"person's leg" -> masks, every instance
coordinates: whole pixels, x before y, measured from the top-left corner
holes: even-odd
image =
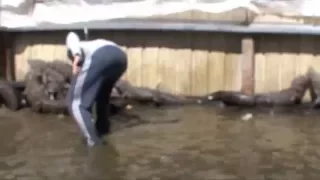
[[[72,116],[73,116],[72,107],[73,96],[74,92],[75,84],[77,80],[77,76],[73,76],[71,80],[69,89],[68,90],[66,98],[66,102],[69,114]]]
[[[92,112],[92,106],[95,100],[101,85],[103,78],[103,63],[102,66],[99,63],[100,61],[93,58],[86,58],[82,68],[78,75],[73,80],[71,84],[71,88],[69,90],[67,99],[68,103],[68,108],[71,113],[76,121],[87,141],[87,144],[90,146],[100,143],[101,141],[97,134],[93,121]]]
[[[110,47],[106,47],[102,53],[100,53],[105,59],[106,62],[108,62],[106,68],[104,72],[104,80],[98,94],[96,101],[96,112],[97,116],[96,123],[96,128],[100,138],[101,137],[109,132],[110,125],[110,122],[108,118],[109,112],[109,105],[110,95],[115,84],[120,78],[123,75],[127,68],[127,57],[125,53],[120,49],[116,47],[108,46]]]
[[[110,109],[109,110],[110,105],[109,100],[110,102],[110,95],[113,87],[117,79],[106,79],[103,84],[100,90],[96,100],[96,114],[97,116],[95,126],[99,137],[101,137],[109,132],[110,128],[110,122],[108,118]]]
[[[109,112],[109,95],[108,97],[109,91],[109,83],[105,80],[102,85],[100,90],[99,91],[96,101],[96,109],[95,107],[96,113],[96,121],[95,126],[99,137],[102,137],[105,133],[109,132],[110,124],[110,122],[108,118]]]

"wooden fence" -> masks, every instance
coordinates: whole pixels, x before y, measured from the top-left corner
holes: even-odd
[[[258,92],[263,92],[273,90],[278,90],[287,87],[296,75],[305,73],[309,66],[313,66],[320,69],[320,59],[318,47],[320,42],[318,37],[308,36],[261,35],[252,37],[244,37],[235,34],[219,33],[177,32],[159,32],[123,31],[109,32],[111,31],[101,31],[99,32],[92,32],[91,38],[101,37],[113,40],[120,44],[127,53],[129,60],[129,66],[127,72],[124,77],[137,86],[144,86],[154,88],[160,83],[173,92],[180,94],[199,95],[218,90],[240,90],[241,88],[245,91],[249,93],[253,91]],[[55,59],[66,60],[66,52],[64,46],[64,38],[67,32],[37,32],[35,33],[24,33],[16,34],[14,43],[15,45],[15,75],[16,79],[23,79],[28,69],[27,59],[40,59],[51,61]]]
[[[315,68],[316,70],[320,70],[320,55],[319,42],[320,38],[316,36],[298,36],[296,35],[286,36],[263,35],[255,38],[256,45],[255,60],[255,92],[263,92],[273,90],[277,90],[288,87],[292,79],[298,75],[306,73],[307,69],[311,66]]]

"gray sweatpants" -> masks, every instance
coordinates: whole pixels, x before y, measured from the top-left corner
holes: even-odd
[[[116,82],[127,69],[127,56],[119,47],[108,45],[100,48],[93,53],[91,57],[86,57],[80,72],[73,79],[67,97],[67,102],[69,111],[76,121],[86,139],[89,146],[100,143],[100,136],[107,132],[109,124],[108,116],[109,104],[109,100],[112,89]],[[94,103],[96,103],[96,112],[97,116],[96,123],[93,122],[92,109]]]

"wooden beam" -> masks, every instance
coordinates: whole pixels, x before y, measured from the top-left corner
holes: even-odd
[[[243,37],[242,40],[241,47],[242,51],[241,66],[242,76],[241,91],[246,94],[250,95],[254,94],[255,80],[255,76],[254,71],[255,73],[254,67],[255,69],[255,57],[254,59],[255,52],[254,45],[254,41],[253,37],[247,36]]]

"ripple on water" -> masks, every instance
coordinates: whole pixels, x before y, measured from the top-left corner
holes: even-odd
[[[144,108],[145,118],[152,117],[152,122],[161,119],[179,119],[180,123],[155,124],[138,126],[115,132],[106,138],[108,145],[104,147],[89,149],[82,144],[79,131],[74,122],[69,118],[62,119],[53,115],[38,115],[25,110],[14,113],[0,109],[0,134],[0,179],[30,179],[34,180],[41,179],[95,180],[104,179],[145,180],[155,179],[179,179],[228,180],[249,179],[258,180],[266,179],[281,180],[288,179],[293,180],[320,179],[320,125],[315,114],[282,114],[275,110],[272,115],[267,111],[258,111],[217,109],[210,107],[188,107],[182,108],[157,110],[157,112]],[[240,118],[247,113],[253,113],[252,117],[245,122]]]

